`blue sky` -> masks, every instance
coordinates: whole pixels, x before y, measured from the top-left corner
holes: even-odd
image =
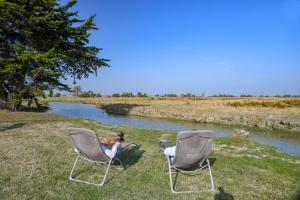
[[[239,95],[240,94],[252,94],[256,95],[265,94],[271,95],[282,94],[300,94],[300,0],[253,0],[249,1],[213,0],[180,1],[172,0],[118,0],[79,0],[74,9],[79,11],[79,16],[85,18],[96,13],[96,23],[99,29],[91,32],[90,44],[104,49],[98,56],[110,59],[111,68],[101,68],[97,77],[93,76],[77,82],[84,90],[91,90],[105,94],[125,92],[129,91],[134,92],[142,91],[150,94],[181,93],[191,92],[198,95],[203,92],[207,95],[223,93]],[[72,80],[67,81],[71,86]]]

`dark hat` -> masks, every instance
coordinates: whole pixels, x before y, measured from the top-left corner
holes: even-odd
[[[123,132],[121,131],[118,135],[118,136],[120,140],[120,141],[124,141],[124,136],[125,136]]]

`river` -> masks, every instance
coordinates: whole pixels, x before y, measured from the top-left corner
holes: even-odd
[[[160,119],[154,118],[142,117],[126,115],[122,115],[108,114],[104,109],[98,108],[94,105],[78,103],[53,102],[49,102],[49,109],[48,113],[67,116],[83,118],[92,119],[105,124],[114,125],[126,125],[131,127],[142,128],[156,129],[180,131],[186,130],[205,129],[213,130],[215,137],[222,137],[226,136],[231,135],[235,128],[231,126],[223,126],[190,122],[175,120]],[[282,132],[264,131],[256,131],[250,130],[251,134],[251,138],[256,141],[270,145],[275,147],[287,153],[300,156],[300,136],[293,135],[286,133]]]

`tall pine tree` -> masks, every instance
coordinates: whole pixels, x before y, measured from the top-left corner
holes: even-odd
[[[77,17],[78,12],[73,12],[69,9],[76,4],[76,0],[71,1],[65,5],[61,5],[55,0],[0,0],[0,97],[2,101],[9,102],[12,106],[13,111],[19,110],[23,99],[31,100],[35,97],[36,91],[44,91],[49,89],[70,90],[69,86],[60,81],[70,76],[76,79],[87,77],[91,74],[96,73],[99,67],[108,66],[106,59],[99,58],[97,55],[101,49],[93,46],[89,46],[89,30],[97,29],[94,20],[95,15],[84,20]]]

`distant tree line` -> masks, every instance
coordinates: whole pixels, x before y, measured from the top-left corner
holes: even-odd
[[[284,98],[291,97],[300,97],[300,95],[289,95],[291,94],[277,95],[272,96],[264,95],[258,95],[244,94],[238,95],[226,94],[224,93],[206,96],[204,92],[203,91],[200,95],[196,95],[190,92],[181,94],[179,95],[175,93],[173,93],[149,95],[146,93],[141,92],[137,92],[136,94],[132,92],[125,92],[121,93],[114,93],[111,95],[107,95],[105,96],[116,97],[147,97],[151,96],[158,97],[286,97]],[[79,86],[74,86],[72,90],[74,96],[85,97],[102,97],[101,93],[96,93],[90,90],[86,91],[82,91],[81,87]],[[50,97],[55,96],[60,96],[60,94],[59,93],[53,94],[53,90],[51,88],[48,92],[48,96]]]
[[[79,96],[82,97],[101,97],[103,96],[99,93],[94,93],[93,91],[89,90],[87,91],[82,92]]]
[[[177,97],[178,95],[174,93],[172,93],[168,94],[160,95],[163,97]]]
[[[228,94],[219,94],[215,95],[212,95],[212,97],[236,97],[234,95]]]
[[[137,93],[135,96],[132,92],[124,92],[120,94],[118,93],[114,93],[110,96],[115,97],[148,97],[148,95],[146,93],[138,92]]]
[[[239,95],[225,94],[218,94],[206,96],[204,92],[203,91],[200,95],[196,95],[192,93],[184,93],[180,95],[177,95],[176,93],[158,94],[152,95],[155,97],[286,97],[284,98],[291,97],[300,97],[300,95],[291,95],[287,94],[283,95],[276,95],[272,96],[266,95],[257,95],[243,94]],[[123,93],[114,93],[110,96],[113,97],[145,97],[152,96],[145,93],[138,92],[136,95],[134,93],[130,92],[125,92]]]
[[[80,86],[76,86],[74,87],[73,87],[72,91],[75,96],[84,97],[99,97],[103,96],[99,93],[94,93],[94,92],[90,90],[86,91],[82,91],[81,87]]]

